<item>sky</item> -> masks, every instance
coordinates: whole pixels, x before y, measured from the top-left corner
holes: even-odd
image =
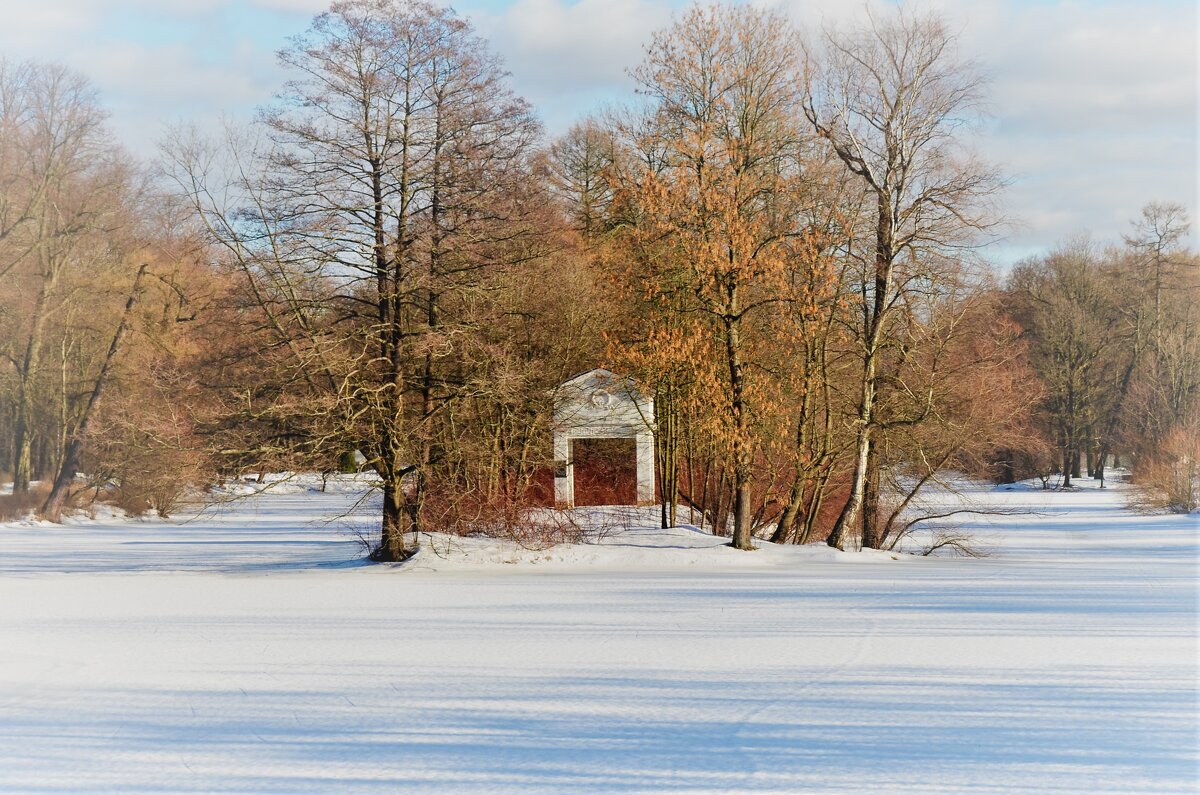
[[[1182,203],[1195,218],[1198,210],[1198,4],[1193,0],[925,0],[908,6],[940,12],[958,33],[963,54],[976,60],[989,79],[989,116],[978,132],[975,149],[1011,178],[1004,202],[1010,226],[987,253],[1002,266],[1086,233],[1099,243],[1118,242],[1145,203],[1156,200]],[[167,124],[185,121],[215,128],[222,118],[250,118],[255,107],[268,103],[286,76],[275,61],[275,52],[329,4],[326,0],[0,0],[0,56],[62,62],[89,76],[98,89],[115,134],[135,155],[152,159]],[[460,0],[453,5],[504,58],[515,89],[537,107],[549,135],[563,133],[574,120],[605,103],[623,99],[633,92],[628,70],[639,62],[650,36],[690,3],[679,0]],[[753,0],[754,4],[784,9],[804,31],[850,24],[884,0]]]

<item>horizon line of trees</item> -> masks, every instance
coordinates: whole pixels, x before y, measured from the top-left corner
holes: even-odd
[[[922,498],[954,472],[999,479],[1103,476],[1112,460],[1131,467],[1147,506],[1194,511],[1200,502],[1200,260],[1185,245],[1190,220],[1177,204],[1149,203],[1119,246],[1074,239],[997,275],[979,254],[1004,222],[998,208],[1005,178],[970,149],[986,85],[940,18],[899,9],[805,38],[778,12],[743,6],[693,6],[653,38],[636,69],[637,101],[586,118],[551,142],[487,45],[454,11],[416,0],[337,1],[278,55],[291,77],[255,124],[208,137],[185,125],[169,132],[153,170],[139,167],[106,132],[98,99],[85,78],[55,65],[0,62],[0,468],[14,484],[10,500],[56,521],[71,499],[112,492],[129,508],[171,512],[188,487],[275,468],[333,471],[351,450],[360,452],[384,494],[375,560],[405,560],[426,531],[528,534],[544,495],[555,386],[598,365],[631,377],[655,402],[656,468],[665,527],[683,504],[740,550],[762,537],[785,544],[823,540],[842,549],[890,548],[932,514]]]

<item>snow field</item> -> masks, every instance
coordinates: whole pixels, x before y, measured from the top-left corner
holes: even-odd
[[[9,791],[440,792],[945,792],[1193,792],[1200,781],[1197,691],[1198,517],[1143,517],[1126,512],[1117,489],[1064,492],[976,489],[981,502],[1037,509],[1036,515],[958,517],[993,554],[981,560],[771,547],[743,554],[691,529],[610,528],[600,543],[531,550],[480,539],[438,539],[403,567],[364,565],[355,533],[371,527],[370,504],[342,518],[361,491],[346,485],[321,494],[299,479],[275,490],[207,510],[190,522],[110,518],[60,527],[24,523],[0,525],[0,788]]]

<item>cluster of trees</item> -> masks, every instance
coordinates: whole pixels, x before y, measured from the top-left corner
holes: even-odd
[[[1074,244],[1018,266],[1002,287],[977,255],[1000,220],[994,203],[1003,179],[968,148],[982,83],[938,18],[897,12],[806,40],[780,14],[749,7],[695,7],[655,36],[634,75],[640,90],[630,105],[588,118],[546,143],[532,108],[513,92],[499,62],[460,16],[418,0],[339,1],[279,54],[292,77],[255,125],[212,140],[187,127],[171,131],[154,174],[142,173],[107,137],[95,99],[82,79],[56,67],[9,65],[0,70],[0,417],[0,448],[18,494],[37,478],[60,482],[41,509],[56,517],[76,469],[88,472],[96,491],[113,485],[165,513],[184,485],[276,466],[331,471],[349,451],[359,451],[384,492],[377,560],[404,560],[424,530],[511,532],[530,521],[528,506],[544,497],[554,386],[600,364],[632,377],[656,402],[656,457],[665,526],[682,503],[743,550],[758,536],[795,544],[823,538],[843,549],[891,546],[912,527],[920,492],[950,470],[1009,478],[1061,470],[1069,480],[1082,457],[1097,474],[1117,454],[1155,478],[1189,460],[1194,490],[1200,360],[1189,293],[1197,287],[1196,259],[1179,245],[1187,226],[1179,208],[1153,204],[1119,251]]]
[[[155,400],[154,366],[164,364],[179,337],[174,327],[188,307],[180,277],[198,261],[178,227],[152,202],[145,173],[108,136],[97,97],[84,78],[56,65],[0,62],[0,395],[0,468],[7,472],[19,504],[38,508],[46,517],[57,519],[86,453],[89,472],[143,494],[154,494],[158,467],[171,467],[170,452],[181,450],[180,437],[169,435],[170,400]],[[119,373],[147,369],[120,379],[127,399],[163,410],[157,422],[147,417],[122,417],[122,400],[102,400]],[[136,325],[142,345],[137,356],[122,355],[126,339]],[[44,489],[30,491],[34,480],[45,481]],[[158,451],[164,455],[151,465],[147,459]]]
[[[1030,360],[1046,391],[1036,416],[1054,458],[1035,467],[1045,472],[1060,471],[1066,487],[1083,472],[1103,480],[1107,462],[1120,455],[1131,464],[1147,504],[1186,512],[1200,508],[1200,315],[1195,304],[1200,295],[1200,261],[1180,244],[1188,231],[1187,215],[1179,205],[1153,203],[1146,206],[1121,247],[1099,248],[1086,239],[1068,242],[1048,254],[1016,265],[1010,276],[1006,310],[1022,324],[1030,344]]]
[[[1005,406],[945,446],[934,425],[956,435],[964,396],[953,394],[1006,357],[1005,329],[991,325],[982,307],[984,278],[969,252],[995,221],[989,205],[1000,179],[963,149],[958,127],[973,114],[980,79],[953,51],[953,38],[936,18],[898,14],[847,33],[829,33],[807,48],[783,16],[753,8],[696,8],[657,36],[636,76],[648,101],[639,116],[617,122],[611,175],[617,215],[611,219],[608,257],[623,262],[628,291],[643,306],[617,353],[633,350],[640,381],[653,387],[664,415],[707,441],[700,455],[706,478],[715,469],[719,502],[727,482],[735,548],[749,549],[754,530],[773,521],[776,540],[807,540],[821,524],[827,507],[840,502],[829,540],[844,550],[893,543],[901,507],[881,504],[885,486],[916,478],[908,496],[992,432],[1003,432]],[[674,433],[659,436],[668,448],[683,441]],[[677,479],[667,472],[667,491],[676,491]]]

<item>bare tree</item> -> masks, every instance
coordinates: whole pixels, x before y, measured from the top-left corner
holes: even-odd
[[[1142,267],[1149,271],[1151,278],[1152,311],[1150,321],[1156,356],[1160,355],[1163,345],[1163,293],[1169,287],[1181,260],[1180,241],[1186,237],[1190,227],[1186,211],[1181,205],[1161,202],[1151,202],[1142,208],[1140,220],[1135,221],[1133,233],[1125,237],[1125,242],[1138,256]]]
[[[505,269],[541,255],[531,209],[540,206],[531,160],[539,128],[527,104],[512,94],[498,61],[455,13],[415,0],[351,0],[336,3],[279,55],[294,77],[263,117],[267,138],[255,157],[234,164],[232,202],[220,193],[203,146],[172,145],[175,177],[242,278],[263,319],[262,332],[302,396],[274,403],[275,418],[291,425],[274,436],[309,455],[328,454],[328,448],[360,449],[383,482],[382,539],[372,555],[377,560],[402,560],[412,553],[439,465],[449,459],[438,433],[454,404],[475,394],[487,355],[480,333],[486,309],[502,293]]]
[[[846,33],[828,30],[809,54],[804,90],[804,112],[813,128],[830,146],[868,197],[871,233],[858,256],[861,263],[856,297],[857,316],[853,329],[862,363],[854,425],[856,440],[850,496],[828,541],[844,550],[859,550],[877,518],[878,471],[872,444],[880,423],[875,406],[893,322],[905,311],[905,294],[936,282],[940,260],[952,258],[973,241],[973,234],[994,224],[987,202],[1000,184],[995,174],[962,148],[962,134],[978,111],[982,82],[977,69],[957,56],[954,37],[939,19],[898,10],[886,17],[871,16],[867,24]]]
[[[113,145],[103,125],[104,117],[92,86],[81,76],[58,65],[0,64],[0,235],[0,313],[8,316],[0,347],[11,370],[11,466],[15,493],[27,490],[35,469],[44,474],[57,469],[81,407],[74,395],[77,377],[87,381],[94,349],[94,332],[102,330],[107,308],[104,297],[123,286],[133,270],[124,256],[131,243],[132,215],[129,202],[134,190],[134,172],[126,157]],[[86,313],[77,310],[84,295],[93,303]]]
[[[144,265],[139,268],[116,329],[102,360],[77,423],[64,447],[61,464],[50,491],[39,513],[46,519],[55,522],[60,521],[65,503],[82,459],[83,446],[100,401],[110,383],[115,362],[124,340],[129,330],[134,308],[140,296],[142,281],[149,266]]]
[[[885,420],[879,431],[877,453],[885,464],[883,509],[876,537],[868,540],[873,547],[891,549],[914,526],[931,518],[981,511],[966,498],[957,505],[925,504],[924,492],[934,487],[955,491],[947,472],[993,478],[993,452],[1003,446],[1011,453],[1037,449],[1037,435],[1029,428],[1032,409],[1042,394],[1035,373],[1026,363],[1026,346],[1020,341],[1020,328],[1002,316],[1000,295],[984,286],[966,281],[955,289],[924,296],[907,333],[906,345],[911,349],[898,370],[892,373],[878,409]],[[897,422],[894,417],[921,416],[920,423]]]
[[[1039,414],[1057,440],[1064,486],[1081,474],[1081,459],[1086,459],[1088,474],[1103,480],[1108,459],[1116,452],[1132,463],[1136,477],[1171,480],[1187,469],[1200,390],[1200,347],[1197,343],[1196,295],[1200,295],[1200,270],[1195,255],[1178,245],[1187,229],[1187,217],[1174,205],[1148,204],[1124,248],[1097,249],[1085,240],[1063,245],[1048,255],[1018,264],[1010,278],[1010,311],[1031,343],[1031,360],[1047,392]],[[1177,491],[1176,485],[1162,491]]]
[[[610,222],[609,209],[613,200],[612,169],[615,162],[617,145],[614,131],[603,126],[593,118],[587,118],[575,125],[551,145],[547,154],[548,174],[551,187],[566,208],[573,226],[585,240],[593,238]]]
[[[1104,330],[1114,321],[1109,302],[1101,284],[1096,254],[1088,241],[1078,241],[1041,258],[1018,264],[1010,278],[1010,289],[1016,290],[1019,303],[1015,315],[1032,341],[1033,362],[1047,387],[1045,406],[1058,442],[1065,486],[1069,487],[1078,474],[1079,458],[1090,441],[1103,387],[1105,358],[1114,341]]]

